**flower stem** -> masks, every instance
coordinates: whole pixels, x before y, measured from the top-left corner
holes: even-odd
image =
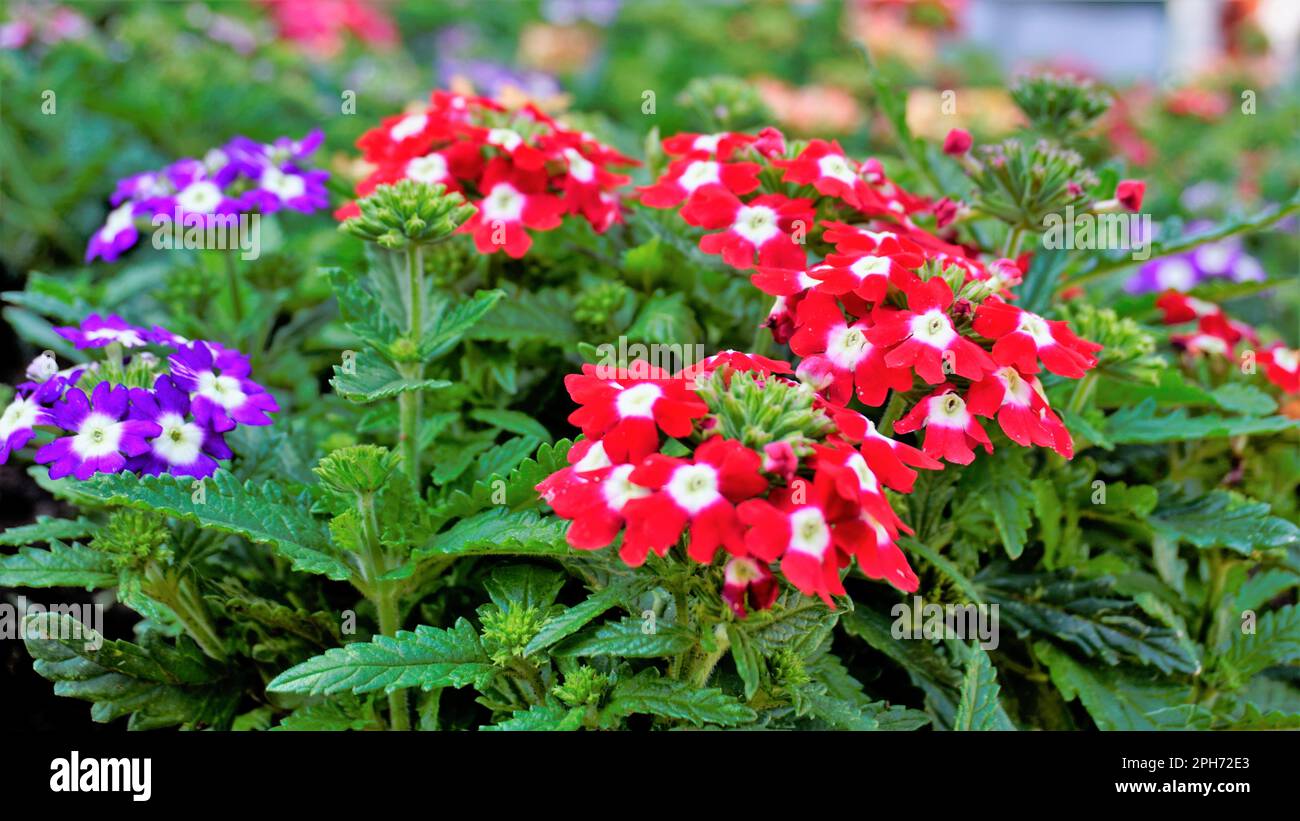
[[[242,323],[244,315],[239,278],[233,249],[222,254],[230,295],[233,315],[237,325]]]
[[[421,483],[419,440],[422,400],[419,390],[403,391],[399,396],[399,443],[404,469],[418,493]],[[421,247],[417,244],[407,247],[406,256],[408,280],[406,292],[408,323],[407,336],[418,349],[423,331],[424,286],[424,273]],[[399,370],[407,379],[418,380],[423,378],[424,366],[421,361],[399,364]]]
[[[400,607],[397,594],[396,583],[382,578],[387,569],[387,560],[380,542],[378,525],[373,494],[358,495],[358,513],[361,523],[364,542],[364,552],[362,558],[369,596],[377,611],[381,635],[395,636],[401,625]],[[390,727],[394,730],[410,730],[410,723],[407,694],[405,689],[389,692]]]

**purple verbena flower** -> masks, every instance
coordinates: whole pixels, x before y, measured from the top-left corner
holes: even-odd
[[[129,324],[116,314],[101,318],[98,314],[90,314],[81,324],[80,328],[69,326],[55,328],[58,334],[74,344],[77,349],[100,348],[116,342],[127,348],[147,345],[149,332],[144,329]]]
[[[131,418],[155,422],[162,432],[149,442],[150,450],[129,460],[131,469],[146,475],[157,475],[165,472],[175,475],[202,478],[212,475],[218,467],[216,459],[229,459],[233,456],[221,433],[199,425],[190,419],[191,403],[189,395],[178,387],[170,376],[160,376],[152,391],[141,388],[131,388]]]
[[[161,427],[153,421],[127,418],[130,404],[129,392],[125,386],[100,382],[94,389],[90,398],[79,388],[71,388],[52,410],[53,423],[70,434],[54,440],[37,450],[35,461],[39,464],[49,464],[49,477],[55,479],[71,475],[80,480],[86,480],[97,473],[114,473],[126,469],[127,458],[147,453],[150,449],[146,440],[161,434]]]
[[[273,422],[267,414],[280,410],[277,401],[265,388],[248,378],[250,367],[249,359],[235,351],[213,343],[198,341],[185,345],[170,357],[171,375],[177,386],[191,394],[193,416],[199,424],[219,432],[231,431],[237,424],[268,425]]]
[[[34,427],[53,423],[49,412],[39,401],[36,395],[25,396],[20,393],[0,414],[0,464],[5,464],[11,453],[20,450],[34,437]]]
[[[113,262],[123,253],[135,245],[140,235],[136,224],[136,214],[139,204],[128,202],[110,212],[103,226],[94,233],[87,247],[84,261],[89,262],[98,256],[107,262]]]

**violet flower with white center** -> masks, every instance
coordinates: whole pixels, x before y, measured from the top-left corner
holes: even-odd
[[[267,414],[280,410],[277,401],[265,388],[247,378],[250,371],[249,359],[235,351],[200,341],[183,346],[170,357],[171,375],[177,386],[191,394],[193,416],[199,424],[219,432],[229,431],[238,424],[268,425],[273,422]]]
[[[49,477],[54,480],[70,475],[85,481],[97,473],[115,473],[126,469],[128,457],[147,453],[150,449],[146,439],[158,436],[161,432],[160,426],[152,421],[127,418],[130,402],[128,390],[125,386],[101,382],[94,389],[90,398],[79,388],[72,388],[52,410],[53,423],[70,434],[54,440],[37,450],[35,461],[39,464],[49,464]]]
[[[96,348],[105,347],[115,342],[127,348],[138,347],[147,344],[149,331],[126,323],[120,316],[112,315],[102,318],[97,314],[90,314],[81,324],[80,328],[70,326],[54,328],[58,334],[74,344],[77,349]]]
[[[272,213],[285,207],[309,214],[328,206],[328,194],[324,184],[329,175],[326,171],[312,170],[302,172],[270,166],[263,169],[257,181],[257,188],[250,191],[240,200],[245,209]]]
[[[48,410],[41,404],[36,395],[24,396],[20,393],[0,414],[0,465],[5,464],[11,453],[20,450],[34,437],[34,428],[39,425],[52,424],[52,418]]]
[[[104,225],[93,234],[86,251],[85,262],[90,262],[98,256],[107,262],[113,262],[123,253],[131,248],[138,241],[139,235],[135,220],[139,205],[133,202],[128,202],[119,206],[109,213]]]
[[[152,391],[141,388],[131,388],[131,418],[151,421],[159,426],[161,433],[149,441],[150,451],[130,459],[129,466],[133,471],[148,475],[166,473],[203,479],[216,471],[218,459],[230,459],[233,455],[220,433],[201,426],[190,419],[191,402],[188,394],[179,388],[169,376],[164,375],[158,379]]]

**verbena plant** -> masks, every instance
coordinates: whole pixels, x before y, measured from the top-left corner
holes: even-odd
[[[853,158],[832,140],[790,140],[773,128],[652,136],[641,162],[538,110],[446,92],[371,129],[357,142],[370,171],[338,213],[341,266],[314,268],[274,245],[252,262],[232,250],[169,254],[163,287],[137,300],[121,288],[34,274],[5,315],[42,353],[0,417],[0,461],[33,458],[31,477],[69,511],[4,532],[0,585],[107,589],[141,617],[132,640],[91,640],[57,613],[25,622],[34,669],[105,722],[129,715],[130,728],[343,729],[606,729],[692,726],[873,729],[1300,727],[1300,693],[1289,665],[1300,659],[1297,415],[1298,353],[1233,319],[1214,301],[1274,283],[1107,299],[1081,287],[1132,263],[1127,252],[1043,247],[1052,216],[1137,213],[1145,186],[1089,163],[1071,144],[1108,103],[1088,87],[1048,78],[1015,90],[1031,127],[999,145],[979,146],[953,131],[941,152],[908,134],[897,98],[878,88],[905,163]],[[158,224],[204,230],[225,216],[273,220],[326,206],[325,174],[312,168],[314,137],[263,144],[237,139],[208,154],[123,180],[86,255],[113,262]],[[1256,217],[1152,244],[1157,257],[1265,227],[1300,210],[1295,198]],[[925,604],[999,613],[994,635],[952,635]],[[747,110],[744,85],[720,82],[692,90],[714,117]],[[122,273],[141,284],[158,270]]]

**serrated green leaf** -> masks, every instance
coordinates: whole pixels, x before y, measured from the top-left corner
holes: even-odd
[[[33,524],[10,528],[0,533],[0,546],[17,546],[48,542],[55,540],[66,541],[84,538],[94,533],[98,526],[82,516],[76,519],[64,519],[41,515],[37,517]]]
[[[502,610],[517,608],[544,610],[550,607],[565,582],[565,577],[559,572],[529,565],[513,565],[495,569],[485,583],[485,587],[493,603]]]
[[[283,672],[267,685],[268,691],[316,694],[329,694],[348,691],[357,694],[383,689],[388,692],[405,688],[418,687],[425,690],[441,687],[483,686],[497,672],[484,651],[474,628],[465,618],[459,618],[453,628],[445,630],[422,625],[413,632],[400,630],[395,637],[377,636],[370,642],[359,642],[330,650]]]
[[[1038,641],[1033,646],[1035,655],[1048,666],[1051,679],[1066,701],[1079,699],[1100,730],[1137,730],[1188,729],[1192,723],[1191,717],[1169,708],[1190,698],[1190,689],[1182,686],[1161,684],[1154,677],[1145,679],[1125,676],[1120,670],[1080,665],[1067,654],[1047,641]]]
[[[546,704],[534,705],[525,710],[516,711],[512,717],[494,725],[485,725],[479,729],[491,731],[575,731],[583,727],[584,709],[580,707],[569,708],[557,702],[551,702]]]
[[[468,333],[477,326],[505,295],[503,290],[478,291],[471,297],[453,305],[437,304],[433,310],[426,312],[420,347],[420,354],[426,361],[439,358],[450,350]]]
[[[1146,444],[1162,442],[1245,436],[1278,432],[1300,427],[1300,421],[1279,415],[1262,417],[1225,417],[1214,414],[1204,414],[1192,417],[1182,407],[1164,416],[1159,414],[1154,400],[1149,398],[1136,405],[1125,407],[1107,417],[1104,434],[1106,440],[1115,444]]]
[[[1271,667],[1300,660],[1300,606],[1289,605],[1280,609],[1266,613],[1258,619],[1253,633],[1237,632],[1228,645],[1220,652],[1214,662],[1213,671],[1217,679],[1227,682],[1230,688],[1239,687],[1255,674]]]
[[[998,683],[996,670],[988,654],[977,645],[972,648],[963,679],[958,709],[954,722],[953,730],[1015,730],[1000,703],[1000,687]]]
[[[544,441],[550,440],[551,436],[543,425],[527,414],[517,411],[498,408],[479,408],[469,411],[469,417],[475,420],[514,433],[525,436],[531,436]]]
[[[552,516],[543,517],[534,510],[513,511],[503,508],[479,513],[458,522],[452,528],[435,536],[430,544],[413,552],[413,557],[417,560],[434,556],[484,556],[503,555],[562,556],[570,553],[570,549],[563,539],[569,523]]]
[[[613,689],[608,702],[602,710],[602,720],[607,723],[635,714],[646,714],[687,721],[697,726],[708,724],[734,726],[752,721],[757,717],[754,711],[734,698],[715,688],[697,688],[683,681],[661,678],[656,670],[647,668],[632,678],[619,681]]]
[[[628,658],[650,658],[672,656],[694,647],[697,638],[689,631],[676,625],[653,623],[649,628],[653,632],[647,632],[646,624],[640,619],[627,618],[621,621],[603,624],[595,628],[581,632],[553,648],[552,655],[562,657],[618,656]]]
[[[553,645],[577,632],[593,620],[632,596],[637,586],[630,582],[620,580],[594,593],[581,603],[564,611],[548,620],[525,648],[525,656],[530,655]]]
[[[1147,520],[1155,530],[1168,538],[1183,541],[1200,548],[1224,547],[1248,556],[1253,550],[1288,546],[1300,540],[1300,528],[1284,519],[1270,515],[1270,505],[1254,501],[1223,490],[1214,490],[1201,495],[1194,495],[1175,485],[1165,484],[1160,487],[1160,502]]]
[[[171,726],[223,726],[230,721],[240,696],[239,688],[224,687],[218,680],[221,671],[204,658],[187,638],[183,647],[150,649],[124,641],[109,641],[66,614],[46,613],[30,616],[24,623],[24,641],[38,674],[54,683],[54,694],[92,702],[91,715],[95,722],[107,722],[130,714],[130,729],[149,729]]]
[[[242,485],[227,471],[219,470],[204,482],[202,496],[197,498],[190,479],[167,475],[138,477],[132,474],[98,475],[87,481],[64,485],[69,496],[80,501],[120,505],[146,510],[154,510],[222,532],[237,534],[254,542],[270,545],[299,571],[321,574],[336,580],[347,580],[351,575],[349,567],[336,556],[323,523],[312,518],[308,498],[288,499],[276,484],[269,482],[259,487],[250,482]]]
[[[746,633],[735,623],[728,623],[726,628],[730,644],[730,652],[744,687],[745,700],[751,700],[757,692],[760,685],[762,660]]]
[[[371,351],[360,351],[346,371],[343,365],[333,365],[334,375],[329,382],[340,396],[356,402],[368,403],[397,396],[402,393],[413,391],[434,390],[450,387],[453,383],[440,379],[410,379],[402,375],[389,363]]]
[[[80,587],[90,590],[111,587],[117,584],[117,572],[109,556],[76,543],[69,545],[51,537],[49,549],[25,547],[15,554],[0,557],[0,587],[33,588],[56,587]]]

